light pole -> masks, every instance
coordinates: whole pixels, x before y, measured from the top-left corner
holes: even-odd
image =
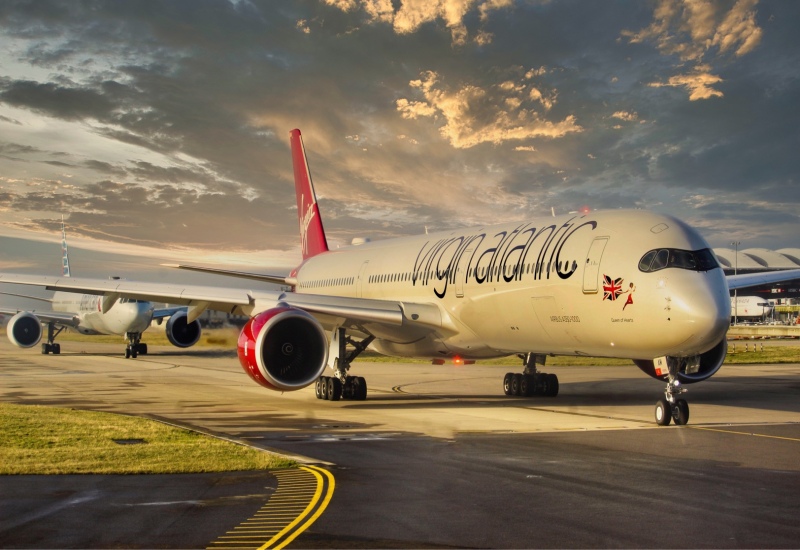
[[[731,246],[733,246],[735,251],[735,256],[734,275],[737,275],[738,269],[738,248],[741,243],[740,241],[731,242]],[[738,322],[738,291],[736,288],[734,291],[734,327]]]

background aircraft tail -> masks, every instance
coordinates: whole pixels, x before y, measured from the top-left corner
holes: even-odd
[[[62,216],[61,228],[62,230],[62,275],[65,277],[70,277],[70,269],[68,255],[68,251],[66,239],[65,227],[63,215]]]
[[[328,251],[328,247],[309,170],[300,130],[295,129],[290,132],[290,136],[297,201],[298,214],[302,246],[302,252],[304,260],[320,253]]]

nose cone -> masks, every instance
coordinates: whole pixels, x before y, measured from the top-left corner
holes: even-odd
[[[121,312],[122,323],[128,327],[124,331],[131,332],[142,332],[148,328],[152,319],[153,305],[148,302],[131,302],[133,303],[119,304],[125,307]]]
[[[685,339],[681,345],[681,353],[687,355],[703,353],[717,345],[725,336],[730,324],[730,298],[724,275],[720,269],[707,272],[697,272],[687,273],[693,280],[680,285],[672,295],[671,306],[671,320]]]

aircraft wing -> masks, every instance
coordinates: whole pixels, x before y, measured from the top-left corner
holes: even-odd
[[[159,308],[154,309],[152,317],[153,320],[156,320],[165,318],[170,317],[181,311],[186,311],[188,307],[184,306],[179,306],[175,307]]]
[[[52,322],[56,324],[72,327],[77,327],[80,323],[78,316],[72,313],[64,312],[42,311],[31,311],[31,313],[37,317],[42,323],[48,323]],[[4,308],[0,307],[0,314],[12,315],[13,316],[22,311],[27,311],[20,308]]]
[[[727,276],[728,289],[733,290],[766,284],[768,284],[796,279],[800,279],[800,269],[794,270],[786,270],[748,274],[734,275]]]
[[[52,299],[39,297],[28,295],[15,293],[5,292],[0,292],[0,295],[4,295],[25,298],[27,299],[47,302],[52,302]]]
[[[233,288],[167,284],[129,281],[121,279],[97,279],[27,275],[0,273],[0,283],[30,285],[50,290],[91,294],[104,296],[110,304],[121,297],[189,306],[190,319],[194,310],[208,309],[250,316],[278,306],[290,306],[302,309],[318,317],[324,326],[334,325],[358,327],[363,330],[371,324],[398,329],[406,328],[425,332],[443,328],[442,313],[436,305],[430,304],[306,294],[277,291],[257,291]]]

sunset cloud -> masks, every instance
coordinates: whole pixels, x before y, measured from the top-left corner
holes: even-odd
[[[575,115],[570,115],[557,122],[544,119],[536,108],[548,111],[555,102],[556,92],[545,95],[529,84],[505,81],[488,88],[467,84],[457,88],[452,88],[443,83],[439,75],[432,71],[425,71],[420,79],[411,81],[409,85],[418,91],[424,100],[410,100],[403,98],[397,100],[397,109],[405,119],[432,118],[444,120],[444,124],[439,126],[439,132],[455,148],[470,148],[482,143],[499,144],[508,141],[536,138],[561,138],[568,134],[582,132],[583,128],[577,124]]]

